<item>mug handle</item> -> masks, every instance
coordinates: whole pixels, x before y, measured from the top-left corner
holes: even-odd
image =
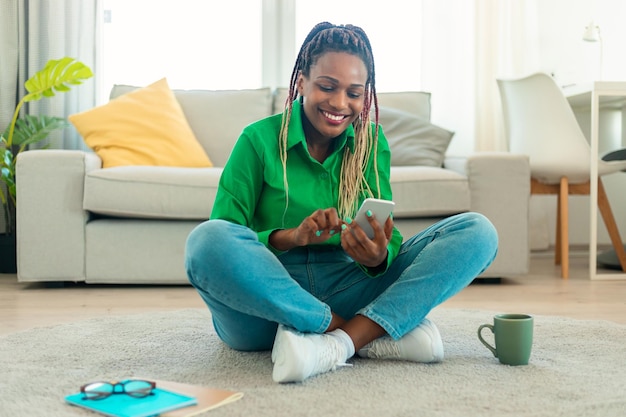
[[[494,333],[494,329],[493,325],[489,324],[484,324],[478,327],[478,337],[482,344],[483,344],[492,352],[495,357],[497,357],[497,353],[496,349],[492,346],[482,337],[481,333],[484,328],[488,328],[490,329],[492,333]]]

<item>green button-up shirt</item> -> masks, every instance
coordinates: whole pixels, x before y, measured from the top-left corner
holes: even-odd
[[[289,203],[286,210],[285,190],[282,164],[280,159],[279,142],[282,114],[277,114],[253,123],[244,129],[237,142],[223,171],[211,215],[211,219],[221,219],[249,227],[257,232],[259,240],[275,253],[280,253],[269,244],[269,236],[274,230],[295,228],[308,216],[318,209],[338,207],[338,193],[343,151],[346,146],[353,150],[355,137],[352,125],[340,136],[335,139],[335,148],[322,164],[308,153],[302,122],[301,104],[294,101],[288,135],[287,170]],[[377,157],[381,199],[392,200],[390,181],[390,152],[387,140],[380,128],[378,138],[377,155],[372,154],[366,168],[365,177],[375,197],[378,193],[372,158]],[[387,267],[397,254],[403,238],[395,227],[388,249]],[[340,245],[340,233],[326,241],[322,245]]]

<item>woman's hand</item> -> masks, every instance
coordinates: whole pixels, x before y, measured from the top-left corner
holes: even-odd
[[[285,251],[295,247],[321,243],[327,240],[337,233],[341,232],[342,223],[335,208],[330,208],[326,209],[318,209],[309,216],[305,218],[297,228],[281,230],[276,231],[270,235],[270,244],[278,250]]]
[[[373,214],[372,216],[368,217],[368,221],[375,233],[372,239],[368,238],[364,230],[355,222],[345,223],[345,227],[342,227],[341,242],[344,251],[357,262],[369,268],[374,268],[380,266],[387,258],[387,247],[390,241],[393,231],[393,221],[390,215],[383,227]]]

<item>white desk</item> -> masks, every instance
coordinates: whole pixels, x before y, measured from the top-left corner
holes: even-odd
[[[623,127],[626,120],[626,108],[624,104],[626,99],[626,82],[606,81],[598,81],[584,85],[578,85],[562,88],[572,107],[583,108],[589,105],[591,116],[591,124],[590,141],[591,149],[590,202],[590,228],[589,251],[590,280],[609,280],[626,279],[626,273],[597,274],[597,232],[598,208],[597,204],[598,196],[598,166],[599,120],[599,113],[601,109],[613,108],[622,110],[622,123]],[[622,135],[626,134],[626,129],[622,129]]]

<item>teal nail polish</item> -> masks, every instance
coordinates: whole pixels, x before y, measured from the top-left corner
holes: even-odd
[[[352,219],[350,217],[346,217],[345,222],[349,224],[353,223],[352,222]]]
[[[321,230],[317,230],[319,231],[315,231],[317,232],[315,233],[317,237],[321,236],[322,232]]]
[[[335,234],[335,230],[331,230],[329,233],[330,236],[331,234],[331,236]]]
[[[369,210],[366,212],[367,217],[371,217],[372,216],[372,212],[373,211]]]
[[[344,224],[343,223],[341,227],[342,231],[345,231],[347,228],[348,227]]]

